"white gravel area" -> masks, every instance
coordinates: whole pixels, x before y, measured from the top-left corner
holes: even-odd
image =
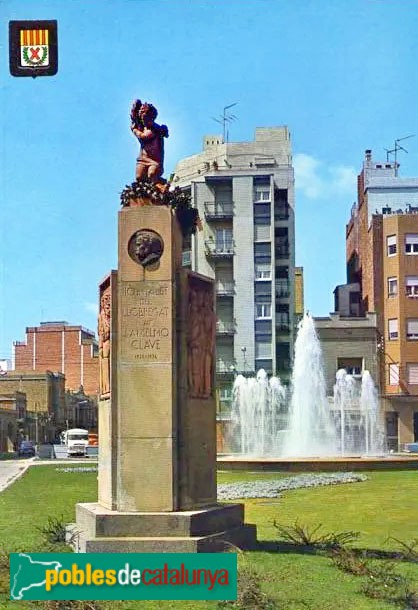
[[[361,482],[367,480],[366,475],[350,472],[342,472],[338,473],[321,473],[323,474],[310,473],[297,475],[274,480],[271,479],[263,481],[258,480],[249,482],[250,481],[218,484],[218,500],[233,500],[249,498],[277,498],[285,491],[302,488],[318,487],[320,486]]]

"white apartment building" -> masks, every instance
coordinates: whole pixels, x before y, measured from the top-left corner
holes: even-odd
[[[254,142],[224,142],[221,135],[204,136],[202,152],[182,160],[176,166],[173,178],[175,185],[190,191],[193,203],[198,209],[204,228],[191,239],[190,265],[192,269],[215,279],[217,298],[217,379],[221,398],[228,398],[233,377],[238,373],[249,374],[263,368],[269,373],[278,374],[284,381],[288,380],[293,348],[294,326],[294,285],[295,263],[294,208],[294,176],[292,161],[290,134],[287,127],[256,128]]]

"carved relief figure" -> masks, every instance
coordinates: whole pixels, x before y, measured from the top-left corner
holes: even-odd
[[[111,310],[111,300],[109,292],[104,292],[101,297],[101,307],[98,322],[99,348],[100,385],[100,394],[103,395],[110,393],[110,332]]]
[[[166,125],[158,125],[155,121],[158,114],[157,110],[152,104],[146,103],[136,100],[132,106],[131,115],[131,130],[138,139],[141,146],[140,156],[137,158],[136,173],[137,180],[142,180],[147,179],[154,183],[159,182],[163,173],[164,151],[164,138],[168,138],[168,129]]]
[[[192,287],[189,292],[188,323],[188,384],[189,392],[192,397],[200,397],[202,385],[202,367],[203,363],[202,340],[202,333],[203,329],[199,309],[199,292]]]
[[[189,393],[192,397],[199,398],[209,398],[212,393],[212,385],[214,358],[216,318],[213,309],[213,298],[211,293],[204,289],[199,289],[191,286],[189,294],[188,323],[188,381]]]
[[[203,379],[203,397],[210,397],[212,393],[212,389],[214,366],[214,356],[216,333],[216,317],[213,308],[213,295],[211,292],[205,291],[203,298],[202,322],[204,327],[204,340]]]

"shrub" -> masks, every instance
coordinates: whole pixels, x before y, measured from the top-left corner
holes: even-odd
[[[369,561],[364,553],[359,554],[352,550],[344,547],[340,547],[331,550],[331,558],[335,566],[342,571],[361,576],[368,574],[370,561]]]
[[[359,537],[359,532],[352,531],[332,532],[320,532],[322,524],[312,527],[301,524],[296,520],[294,525],[284,525],[280,524],[275,521],[272,523],[278,532],[279,540],[295,545],[322,548],[338,548],[354,541]]]
[[[368,569],[367,580],[362,587],[363,593],[368,597],[375,599],[379,599],[398,604],[411,610],[418,608],[418,597],[417,593],[411,589],[411,584],[409,580],[396,571],[395,563],[382,563],[370,565]]]
[[[252,610],[279,610],[279,607],[274,599],[270,597],[261,590],[260,577],[258,573],[247,565],[245,568],[239,570],[238,575],[238,593],[236,601],[222,601],[217,604],[219,609]]]

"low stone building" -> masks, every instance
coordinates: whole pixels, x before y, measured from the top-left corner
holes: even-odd
[[[336,377],[336,372],[340,369],[346,369],[348,373],[359,375],[366,370],[370,373],[376,385],[379,386],[380,380],[380,368],[378,352],[378,335],[376,314],[370,312],[363,317],[342,316],[338,313],[332,313],[326,317],[314,317],[314,323],[321,343],[327,390],[327,395],[332,396]]]
[[[31,440],[39,442],[48,442],[54,439],[57,428],[65,429],[65,376],[60,373],[53,373],[49,371],[42,373],[30,373],[26,371],[7,371],[7,374],[0,377],[0,395],[22,393],[26,396],[26,413],[24,427],[24,434]]]
[[[26,413],[26,397],[24,393],[18,391],[8,394],[0,394],[0,453],[7,452],[11,452],[17,449],[19,442],[24,438],[23,429]]]

